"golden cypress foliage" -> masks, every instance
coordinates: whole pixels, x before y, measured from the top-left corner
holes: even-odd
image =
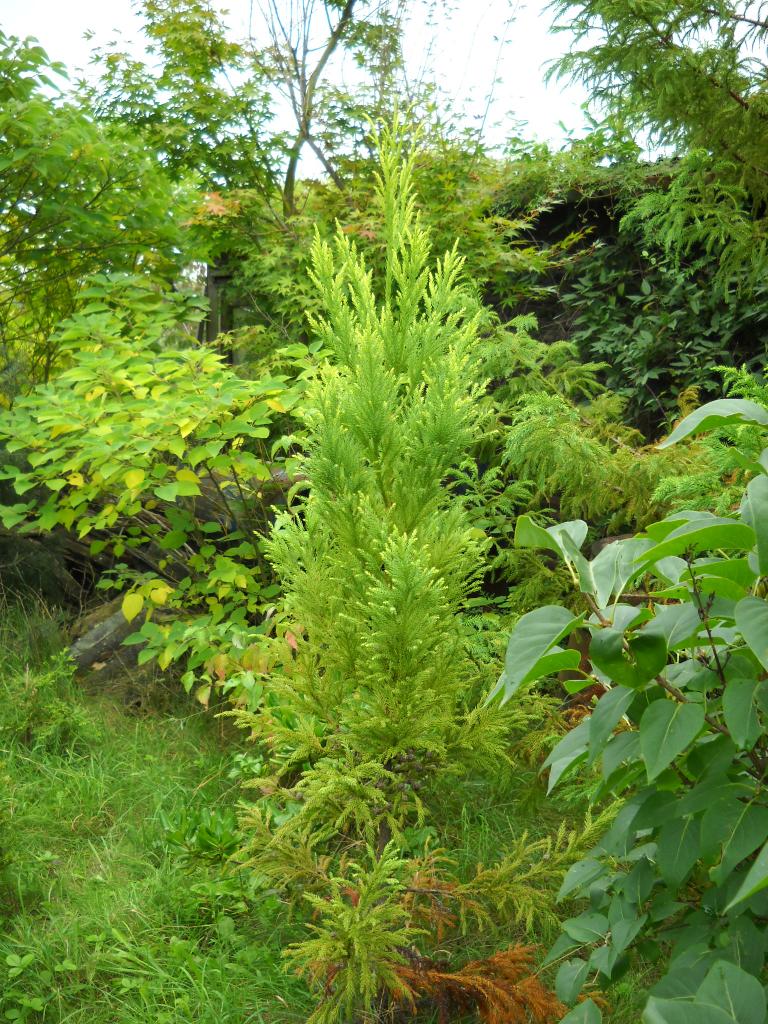
[[[456,249],[432,261],[429,240],[416,212],[411,184],[413,160],[397,127],[381,134],[378,194],[384,227],[385,273],[376,283],[353,243],[340,231],[332,245],[316,239],[311,255],[312,275],[324,312],[312,325],[332,356],[309,397],[306,498],[276,523],[268,552],[286,591],[284,614],[295,624],[295,658],[271,680],[270,698],[258,714],[236,713],[271,758],[273,778],[260,780],[267,796],[243,817],[249,840],[242,857],[272,890],[301,903],[310,915],[306,937],[288,949],[288,961],[311,981],[320,997],[311,1024],[349,1021],[428,995],[477,1008],[491,1023],[522,1020],[523,1007],[544,1021],[554,1002],[530,973],[530,957],[505,954],[456,972],[408,973],[436,937],[469,921],[488,921],[515,900],[514,920],[533,921],[537,874],[531,863],[522,868],[527,844],[534,859],[551,855],[547,881],[576,850],[576,837],[558,837],[551,848],[522,839],[511,860],[461,886],[450,856],[415,855],[408,835],[425,824],[439,834],[441,785],[462,775],[492,773],[510,756],[512,728],[543,718],[551,703],[542,698],[491,709],[483,699],[494,681],[474,656],[477,640],[466,607],[484,569],[487,542],[457,484],[460,469],[482,436],[482,387],[471,352],[478,344],[477,300],[462,281],[462,261]],[[530,873],[515,886],[517,870]]]

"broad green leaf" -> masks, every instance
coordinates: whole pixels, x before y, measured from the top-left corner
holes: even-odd
[[[740,914],[733,919],[727,931],[729,945],[723,954],[729,961],[737,964],[749,974],[760,977],[764,967],[764,951],[765,943],[764,926],[758,926],[752,916],[748,914]]]
[[[679,661],[668,664],[662,676],[671,684],[682,690],[698,691],[702,693],[718,688],[720,684],[720,678],[718,674],[696,658],[685,658]]]
[[[734,518],[708,515],[684,521],[674,529],[659,543],[651,547],[639,556],[636,563],[638,570],[650,566],[655,562],[673,555],[682,555],[687,552],[695,553],[723,549],[750,550],[755,544],[755,533],[751,526]]]
[[[702,628],[702,623],[696,607],[690,601],[685,603],[668,605],[657,607],[653,620],[643,627],[642,633],[647,636],[659,636],[663,637],[669,650],[674,650],[687,646],[698,634]]]
[[[12,506],[8,506],[0,505],[0,520],[7,529],[14,527],[25,520],[27,514],[31,507],[26,504],[18,503]]]
[[[749,422],[768,426],[768,410],[754,402],[744,399],[720,399],[705,404],[684,418],[666,439],[659,444],[658,448],[665,448],[678,442],[685,437],[708,431],[728,424]]]
[[[621,594],[627,584],[638,572],[636,561],[643,552],[652,546],[652,542],[644,538],[634,538],[626,540],[614,542],[605,546],[592,561],[584,563],[578,567],[581,590],[594,596],[598,606],[602,608],[606,606],[612,596]]]
[[[602,1012],[592,999],[588,999],[580,1003],[565,1016],[561,1020],[560,1024],[601,1024],[602,1020]]]
[[[632,916],[623,918],[613,923],[611,932],[612,944],[616,952],[620,954],[630,945],[641,931],[647,920],[647,914],[637,915],[633,907]]]
[[[589,858],[575,862],[568,870],[556,898],[561,900],[573,893],[581,890],[606,873],[607,869],[605,865],[599,861]]]
[[[726,725],[734,741],[740,748],[751,749],[762,734],[762,728],[758,715],[755,698],[757,685],[755,679],[728,679],[723,695],[723,713]]]
[[[557,939],[548,952],[542,963],[543,968],[559,960],[579,947],[579,943],[572,939],[566,934],[562,933]]]
[[[174,487],[178,496],[197,496],[201,494],[200,485],[196,482],[192,481],[186,479],[179,479],[175,485],[166,485],[169,487]],[[161,488],[155,489],[155,494],[159,496]]]
[[[586,757],[589,728],[589,721],[585,720],[564,736],[551,752],[544,762],[543,768],[550,767],[550,773],[547,792],[551,792],[559,780],[570,767]]]
[[[506,702],[523,684],[553,671],[561,671],[544,660],[546,655],[566,636],[583,621],[583,616],[576,616],[562,607],[550,605],[535,610],[520,617],[511,634],[506,651],[504,671],[489,699],[503,692],[502,703]],[[567,668],[573,667],[573,657],[565,660],[562,667]],[[554,652],[559,655],[564,652]]]
[[[647,1003],[642,1016],[642,1024],[733,1024],[733,1019],[722,1010],[717,1007],[703,1006],[693,1001],[685,1000],[656,998],[652,996]]]
[[[172,550],[178,548],[187,543],[188,535],[183,529],[173,529],[164,536],[160,538],[159,543],[161,548],[165,550]]]
[[[515,529],[515,547],[540,548],[557,552],[568,561],[585,558],[580,553],[580,549],[586,538],[588,530],[587,524],[582,520],[569,521],[544,528],[538,525],[530,516],[523,514],[517,518]]]
[[[747,597],[738,603],[735,610],[735,616],[736,626],[755,655],[763,666],[768,670],[768,603],[764,600],[754,597]]]
[[[609,922],[607,917],[602,914],[588,911],[576,917],[565,921],[562,926],[567,935],[580,943],[592,943],[603,939],[609,930]]]
[[[718,1008],[724,1011],[733,1024],[765,1024],[766,1014],[766,995],[759,980],[733,963],[719,960],[710,970],[696,993],[695,1001],[698,1005]]]
[[[768,842],[761,850],[736,894],[726,908],[726,912],[768,887]]]
[[[703,704],[690,702],[683,703],[675,700],[662,698],[654,701],[645,711],[640,722],[640,750],[645,763],[649,782],[658,777],[671,763],[696,737],[704,726],[705,710]]]
[[[581,990],[586,980],[589,969],[589,962],[579,958],[564,961],[558,970],[555,981],[555,991],[558,998],[565,1004],[572,1004]]]
[[[680,510],[671,514],[664,519],[647,525],[645,531],[650,538],[658,544],[671,533],[685,523],[694,521],[711,520],[713,516],[712,512],[692,510]]]
[[[768,476],[761,474],[750,481],[748,485],[741,504],[741,518],[754,529],[756,537],[757,559],[760,575],[768,575]]]
[[[589,652],[591,660],[610,680],[630,688],[638,688],[660,673],[667,663],[667,647],[663,637],[655,635],[649,635],[644,631],[632,636],[625,642],[625,635],[614,628],[603,628],[596,631],[591,642]]]
[[[590,969],[600,972],[606,979],[610,979],[621,956],[610,941],[607,942],[598,946],[592,950],[589,961]]]
[[[639,759],[639,734],[635,731],[623,731],[612,736],[604,750],[602,761],[602,777],[607,780],[623,763],[631,763]]]
[[[752,803],[746,804],[738,803],[732,811],[732,805],[727,810],[720,805],[721,823],[722,851],[720,863],[711,870],[710,875],[717,885],[722,885],[730,873],[747,857],[768,840],[768,808]],[[706,814],[702,826],[702,836],[705,835]]]
[[[562,549],[555,539],[547,529],[539,525],[528,514],[522,514],[516,519],[515,528],[514,543],[516,547],[550,550],[560,554]]]
[[[651,988],[649,994],[655,997],[674,1000],[693,999],[698,988],[711,968],[722,956],[710,948],[705,935],[704,939],[694,939],[678,952],[671,964],[669,972]]]
[[[154,495],[164,501],[174,502],[179,494],[181,485],[177,482],[160,485],[154,488]]]
[[[142,595],[136,592],[126,593],[122,601],[122,612],[126,620],[130,623],[141,611],[144,603],[144,599]]]
[[[698,577],[706,578],[716,576],[731,580],[745,588],[751,587],[756,579],[755,573],[750,569],[747,557],[729,557],[727,558],[705,558],[696,560],[693,567]]]
[[[668,822],[661,828],[658,838],[656,860],[662,878],[673,889],[677,889],[693,867],[700,855],[700,825],[698,819],[691,817],[683,817]]]
[[[620,686],[615,686],[600,698],[589,720],[589,750],[588,763],[592,763],[601,752],[619,722],[626,713],[636,695],[635,691]]]

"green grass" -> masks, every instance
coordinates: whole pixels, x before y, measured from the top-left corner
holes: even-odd
[[[313,1002],[302,982],[282,969],[282,950],[304,930],[292,926],[283,907],[251,886],[249,875],[228,870],[226,857],[238,840],[232,810],[237,798],[243,753],[231,739],[223,743],[217,724],[189,703],[138,716],[106,696],[82,694],[58,652],[62,643],[59,623],[43,607],[0,607],[0,1019],[61,1024],[296,1024],[307,1020]],[[460,873],[470,873],[476,863],[493,864],[524,829],[535,838],[556,830],[565,812],[576,824],[580,815],[548,800],[533,768],[501,771],[493,786],[455,785],[444,809],[448,828],[443,838],[458,855]],[[653,973],[650,968],[636,962],[629,973],[607,991],[606,1024],[636,1024]],[[448,943],[459,962],[482,957],[510,943],[535,941],[545,950],[557,932],[550,927],[535,935],[504,927],[484,930],[468,941],[457,935]]]
[[[282,969],[281,950],[291,937],[278,917],[279,907],[267,898],[246,899],[248,880],[229,873],[215,849],[181,856],[167,836],[169,822],[182,828],[204,807],[216,820],[236,799],[232,746],[221,745],[215,726],[188,705],[172,715],[136,717],[106,698],[81,696],[63,661],[48,661],[61,643],[56,621],[39,608],[16,609],[0,608],[0,1003],[0,1017],[10,1020],[103,1024],[218,1024],[256,1022],[283,1024],[307,1020],[309,1000],[303,985]]]

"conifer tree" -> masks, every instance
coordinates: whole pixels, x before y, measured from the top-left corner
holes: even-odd
[[[542,697],[504,710],[485,706],[490,682],[473,663],[464,607],[483,567],[485,541],[452,481],[481,432],[479,391],[470,352],[477,342],[476,301],[462,279],[462,262],[456,247],[431,265],[429,240],[416,212],[411,183],[413,161],[397,124],[378,138],[381,166],[377,193],[383,214],[386,271],[376,282],[353,244],[340,230],[332,245],[316,239],[311,255],[313,279],[325,312],[312,326],[332,355],[310,399],[306,500],[277,522],[268,551],[285,589],[297,654],[285,673],[272,680],[269,704],[257,713],[238,713],[271,756],[275,778],[257,782],[267,795],[244,816],[249,839],[244,857],[265,883],[313,910],[309,937],[288,950],[291,962],[311,977],[322,994],[313,1023],[357,1020],[373,1006],[409,1005],[447,985],[484,1014],[515,1004],[521,1016],[489,1019],[551,1020],[559,1007],[513,950],[500,953],[492,985],[477,981],[482,965],[455,976],[427,956],[430,934],[473,917],[483,921],[500,908],[511,922],[535,914],[539,885],[557,875],[581,847],[576,836],[561,834],[546,851],[524,837],[507,862],[479,870],[473,882],[456,878],[448,861],[424,849],[415,854],[407,827],[428,821],[440,831],[438,787],[460,774],[498,768],[509,744],[510,728],[542,717]]]

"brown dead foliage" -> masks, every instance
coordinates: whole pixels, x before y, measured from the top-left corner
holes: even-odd
[[[568,1011],[553,993],[546,988],[532,971],[534,946],[513,946],[482,960],[472,961],[457,971],[449,971],[445,966],[425,958],[418,958],[398,968],[399,977],[408,987],[413,1005],[428,999],[438,1008],[440,1024],[446,1024],[467,1013],[476,1012],[486,1024],[548,1024],[560,1019]]]

